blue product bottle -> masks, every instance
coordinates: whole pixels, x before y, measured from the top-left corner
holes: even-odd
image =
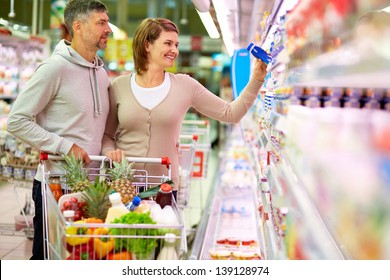
[[[142,199],[138,196],[135,196],[131,202],[126,205],[126,208],[131,212],[133,212],[135,208],[136,209],[140,204]]]
[[[252,43],[250,43],[247,48],[247,49],[251,54],[257,58],[262,60],[262,61],[267,64],[272,61],[272,57],[267,54],[263,49],[257,46]]]

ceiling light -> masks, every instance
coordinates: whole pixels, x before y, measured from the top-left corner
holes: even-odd
[[[217,17],[223,40],[227,53],[231,56],[233,56],[234,51],[239,48],[233,44],[233,34],[231,30],[230,29],[228,22],[228,15],[229,11],[226,8],[223,2],[224,1],[214,0],[212,2],[215,10],[216,16]]]
[[[200,12],[197,10],[196,10],[198,14],[202,21],[202,22],[208,33],[210,38],[215,39],[221,38],[220,37],[220,35],[211,16],[209,12]]]
[[[205,12],[209,11],[210,5],[210,0],[192,0],[192,2],[198,11],[203,12]]]

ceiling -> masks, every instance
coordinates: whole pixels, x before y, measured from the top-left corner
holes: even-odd
[[[272,8],[273,1],[255,0],[210,0],[210,13],[217,24],[228,52],[231,55],[233,50],[241,48],[246,48],[250,42],[255,42],[259,41],[264,28],[260,23],[263,19],[265,11],[269,12]],[[227,24],[224,29],[223,24]],[[200,0],[204,2],[209,0]]]
[[[182,35],[189,34],[207,36],[207,33],[195,9],[195,6],[203,8],[207,7],[221,35],[228,54],[232,55],[232,50],[240,48],[244,48],[251,42],[258,42],[263,28],[260,24],[265,11],[270,11],[275,1],[267,0],[159,0],[101,0],[109,7],[111,22],[122,28],[129,34],[133,33],[134,29],[141,19],[148,17],[155,17],[159,16],[168,17],[178,24]],[[45,29],[49,28],[50,22],[50,6],[51,0],[24,0],[22,1],[15,1],[15,8],[16,16],[14,20],[31,26],[32,18],[33,3],[36,2],[43,6],[38,12],[39,27]],[[0,18],[9,19],[8,14],[11,0],[0,0]]]

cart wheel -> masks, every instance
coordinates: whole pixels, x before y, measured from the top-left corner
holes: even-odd
[[[26,228],[26,238],[29,240],[33,240],[34,235],[34,231],[33,228]]]

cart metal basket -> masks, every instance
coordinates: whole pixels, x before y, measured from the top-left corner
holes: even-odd
[[[207,169],[209,156],[209,152],[211,147],[210,138],[210,125],[208,120],[183,120],[181,130],[181,135],[197,135],[197,139],[195,147],[193,166],[191,175],[193,178],[197,178],[202,179],[207,177]]]
[[[62,160],[62,157],[44,154],[41,158],[43,177],[42,184],[44,229],[45,259],[51,260],[80,259],[91,259],[95,260],[106,259],[110,260],[122,259],[153,260],[157,258],[168,236],[176,249],[176,254],[171,256],[164,256],[165,259],[180,257],[185,260],[187,252],[186,235],[182,214],[173,199],[172,209],[178,222],[170,224],[153,224],[153,222],[146,224],[100,223],[96,222],[90,223],[70,222],[66,221],[60,208],[51,191],[48,181],[51,174],[45,171],[45,160]],[[145,189],[156,186],[164,182],[168,179],[166,175],[158,176],[151,176],[144,170],[134,170],[134,184]],[[170,162],[168,158],[143,158],[127,157],[128,162],[150,163],[166,165],[170,177]],[[101,161],[101,167],[95,176],[106,176],[102,170],[107,161],[111,163],[108,158],[101,156],[90,156],[92,161]]]
[[[180,135],[178,143],[179,167],[179,188],[177,198],[178,207],[183,207],[187,206],[189,197],[194,159],[196,146],[198,139],[198,135],[195,134],[191,135]]]

